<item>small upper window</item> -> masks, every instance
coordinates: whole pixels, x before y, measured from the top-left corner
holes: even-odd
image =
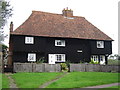
[[[34,44],[34,38],[32,37],[25,37],[25,44]]]
[[[104,41],[97,41],[97,48],[104,48]]]
[[[55,46],[65,46],[65,40],[55,40]]]

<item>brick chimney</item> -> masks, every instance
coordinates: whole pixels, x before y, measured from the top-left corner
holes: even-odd
[[[10,25],[10,32],[13,32],[13,22],[11,22]]]
[[[63,16],[68,17],[73,17],[73,10],[69,9],[68,10],[68,6],[65,10],[65,8],[62,10]]]

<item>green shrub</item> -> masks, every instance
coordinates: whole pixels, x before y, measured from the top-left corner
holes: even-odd
[[[68,67],[66,63],[61,63],[60,66],[61,64],[61,69],[64,73],[64,71],[67,72],[68,72]]]
[[[90,64],[99,64],[99,62],[97,60],[96,62],[93,60],[91,60]]]
[[[45,61],[44,57],[41,57],[39,60],[38,59],[36,63],[44,63]]]
[[[69,69],[70,65],[70,61],[68,60],[65,62]]]

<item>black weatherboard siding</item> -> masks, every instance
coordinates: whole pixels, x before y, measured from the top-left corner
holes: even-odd
[[[98,49],[96,45],[96,40],[87,40],[83,39],[63,38],[45,37],[40,37],[34,36],[34,44],[25,44],[25,37],[27,36],[21,35],[12,35],[11,38],[13,41],[13,61],[16,62],[28,62],[27,59],[28,52],[29,53],[36,53],[37,60],[38,60],[42,57],[45,57],[46,60],[48,60],[48,54],[66,54],[66,60],[69,60],[71,62],[77,63],[81,61],[85,61],[89,62],[90,60],[91,55],[97,55],[95,54],[100,55],[110,54],[112,53],[111,42],[112,41],[105,41],[104,44],[105,45],[103,49]],[[55,40],[65,40],[65,45],[66,43],[65,47],[55,46]]]
[[[112,54],[112,42],[110,41],[104,41],[104,48],[97,48],[97,44],[96,40],[92,40],[90,41],[91,47],[91,54],[96,55],[96,54],[99,55]]]

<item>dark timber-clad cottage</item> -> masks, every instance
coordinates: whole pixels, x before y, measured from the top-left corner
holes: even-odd
[[[13,24],[11,21],[10,30],[10,44],[9,51],[10,49],[8,62],[9,66],[13,62],[19,62],[23,63],[28,62],[36,62],[42,58],[48,63],[51,64],[59,63],[60,62],[64,62],[68,61],[72,63],[89,62],[92,60],[97,61],[99,61],[102,65],[105,61],[107,65],[107,58],[112,52],[112,39],[88,21],[83,17],[77,16],[73,16],[73,12],[72,10],[67,8],[62,11],[62,14],[56,14],[38,11],[32,11],[32,13],[27,20],[14,31],[13,30]]]

